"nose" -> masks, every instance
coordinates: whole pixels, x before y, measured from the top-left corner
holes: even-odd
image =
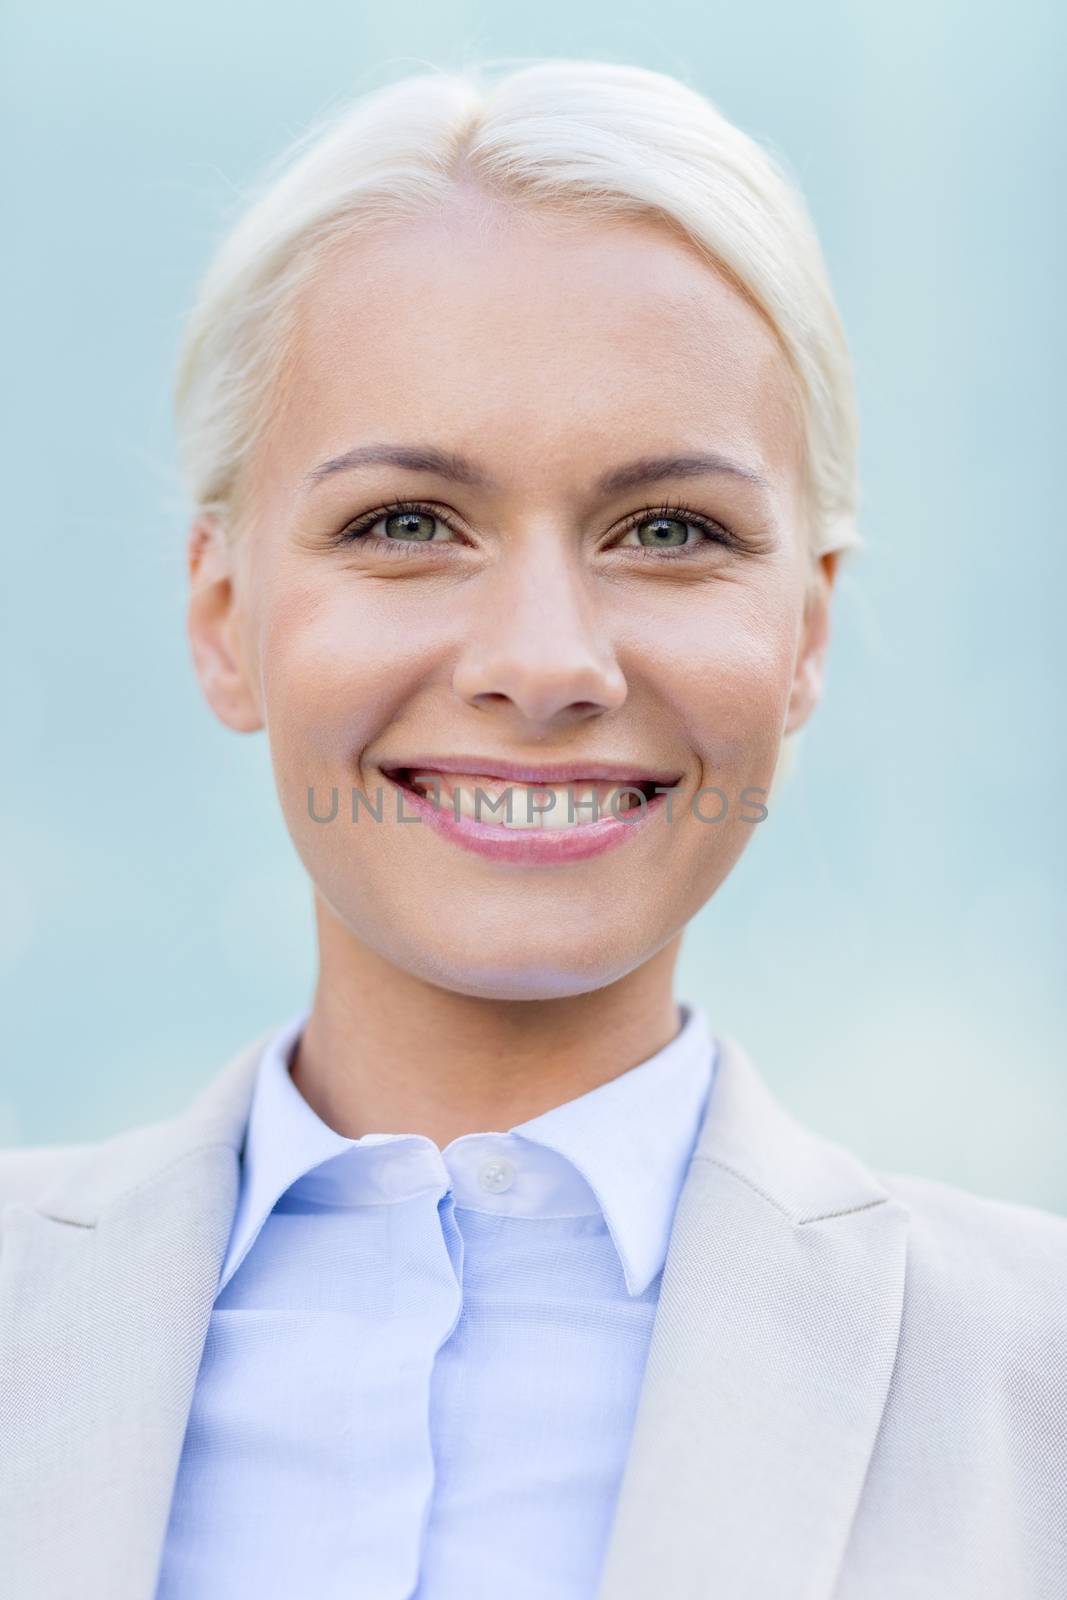
[[[550,535],[521,553],[512,553],[479,583],[473,615],[467,615],[463,645],[453,672],[454,692],[475,709],[510,711],[526,723],[542,726],[577,723],[619,708],[626,700],[627,684],[586,578],[575,556]]]

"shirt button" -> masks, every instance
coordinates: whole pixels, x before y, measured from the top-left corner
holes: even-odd
[[[478,1177],[482,1188],[493,1193],[500,1193],[509,1189],[513,1183],[515,1172],[513,1164],[503,1156],[486,1161],[479,1170]]]

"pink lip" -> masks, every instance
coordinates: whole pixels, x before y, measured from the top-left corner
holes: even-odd
[[[409,816],[416,815],[444,837],[469,850],[496,861],[546,865],[567,863],[587,859],[613,848],[646,829],[665,807],[665,795],[657,795],[632,813],[632,821],[610,817],[557,830],[512,830],[497,824],[479,822],[462,815],[457,819],[452,809],[443,805],[440,809],[429,800],[402,785],[397,785],[404,797],[404,811]],[[432,770],[470,772],[470,767],[446,767],[438,761],[435,768],[415,766],[416,772]],[[587,769],[582,769],[582,776],[593,776]],[[515,778],[515,772],[501,775]]]

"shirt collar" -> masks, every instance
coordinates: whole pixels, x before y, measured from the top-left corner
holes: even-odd
[[[712,1085],[717,1049],[705,1012],[699,1006],[682,1004],[680,1030],[661,1051],[609,1081],[507,1131],[548,1148],[571,1162],[596,1197],[622,1266],[629,1294],[643,1294],[664,1263],[675,1210]],[[296,1088],[289,1071],[289,1057],[311,1013],[307,1007],[288,1019],[267,1043],[257,1071],[243,1149],[239,1199],[219,1285],[221,1291],[244,1259],[281,1195],[315,1167],[355,1145],[375,1145],[399,1136],[368,1133],[359,1141],[346,1138],[323,1121]]]
[[[620,1259],[631,1296],[643,1293],[663,1265],[676,1208],[711,1086],[716,1050],[706,1014],[697,1005],[681,1005],[681,1029],[665,1047],[644,1062],[588,1092],[509,1130],[549,1146],[572,1162],[594,1191]]]

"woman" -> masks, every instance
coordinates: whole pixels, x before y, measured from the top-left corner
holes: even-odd
[[[180,444],[195,509],[188,542],[190,648],[207,703],[232,730],[266,730],[284,817],[313,886],[321,970],[310,1007],[248,1044],[181,1115],[94,1146],[9,1153],[3,1160],[4,1592],[24,1600],[369,1596],[742,1600],[1053,1600],[1067,1592],[1067,1221],[929,1181],[878,1173],[790,1117],[740,1046],[672,992],[684,925],[723,882],[765,815],[786,748],[819,701],[838,563],[855,542],[855,436],[848,354],[804,205],[759,148],[690,88],[638,68],[552,60],[494,78],[487,70],[417,76],[369,96],[291,150],[221,247],[190,320],[177,389]]]

